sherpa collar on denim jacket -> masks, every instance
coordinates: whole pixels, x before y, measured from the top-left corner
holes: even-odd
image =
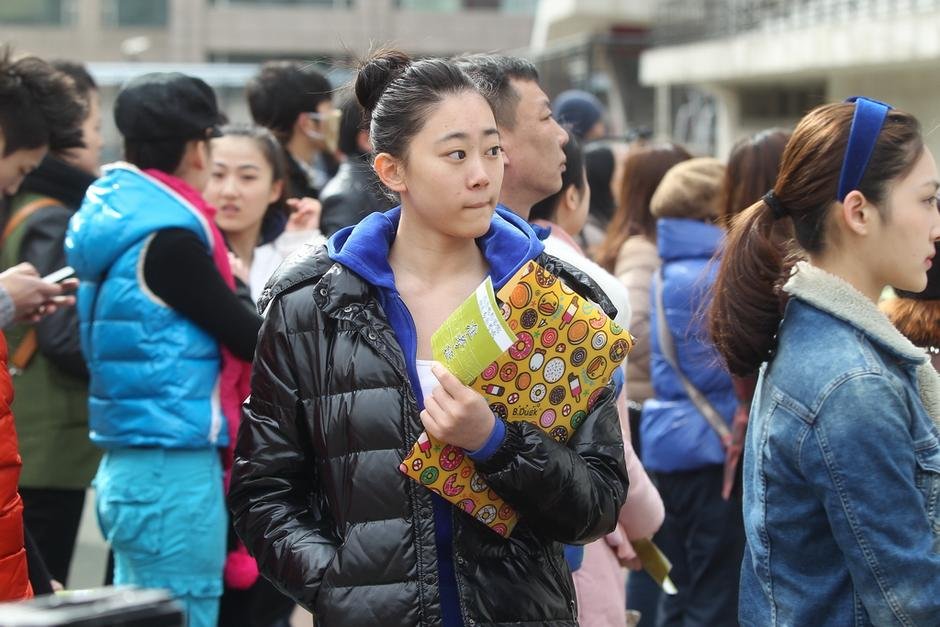
[[[932,365],[928,354],[924,349],[917,347],[898,331],[872,301],[844,280],[802,260],[797,263],[793,273],[783,288],[787,293],[849,323],[864,333],[874,342],[901,359],[916,365],[919,393],[925,408],[940,429],[940,378]]]

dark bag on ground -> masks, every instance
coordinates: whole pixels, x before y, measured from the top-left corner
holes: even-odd
[[[25,601],[0,604],[0,625],[6,627],[185,627],[185,616],[181,605],[167,591],[127,587],[106,587],[88,590],[81,590],[43,596]]]

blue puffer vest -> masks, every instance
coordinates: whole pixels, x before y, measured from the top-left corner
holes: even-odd
[[[149,243],[160,229],[185,228],[197,233],[211,255],[212,239],[207,222],[197,209],[163,184],[128,164],[113,164],[88,190],[80,211],[71,220],[65,244],[69,264],[74,267],[81,282],[77,302],[83,351],[91,374],[89,409],[92,441],[104,448],[143,446],[170,448],[197,448],[228,445],[228,432],[219,402],[220,348],[215,339],[164,303],[146,287],[143,277],[143,264]]]
[[[730,377],[723,368],[717,352],[707,337],[703,305],[707,300],[718,266],[710,261],[721,242],[723,231],[716,226],[695,220],[662,217],[657,223],[657,245],[662,262],[663,298],[666,319],[678,356],[679,366],[687,378],[703,393],[730,424],[737,404]],[[658,472],[688,471],[724,462],[724,452],[719,438],[687,395],[678,376],[665,359],[659,341],[658,306],[651,286],[650,330],[651,356],[650,365],[654,396],[644,404],[641,421],[642,460],[646,469]]]

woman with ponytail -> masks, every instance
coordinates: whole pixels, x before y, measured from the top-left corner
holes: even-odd
[[[261,304],[267,311],[254,364],[252,391],[238,438],[229,500],[235,528],[268,580],[315,614],[317,626],[373,626],[576,625],[577,605],[561,544],[584,544],[613,531],[628,487],[623,447],[613,394],[605,394],[565,446],[528,423],[499,420],[482,397],[432,360],[431,334],[489,276],[497,289],[532,259],[613,314],[613,307],[598,286],[573,267],[544,253],[542,243],[525,222],[497,205],[504,167],[496,122],[490,105],[467,75],[446,60],[413,61],[399,52],[378,53],[359,70],[355,91],[369,118],[374,168],[383,185],[400,197],[401,205],[385,213],[375,213],[333,235],[325,247],[307,247],[287,259],[262,293]],[[489,486],[521,513],[511,538],[501,536],[399,471],[400,463],[423,431],[452,446],[456,458],[470,457]]]
[[[884,285],[917,293],[925,288],[940,231],[937,168],[915,118],[877,101],[861,98],[815,108],[800,121],[787,145],[774,188],[734,220],[723,253],[710,314],[712,338],[734,376],[759,374],[745,446],[743,476],[746,549],[741,578],[740,618],[742,625],[936,625],[940,610],[940,383],[926,353],[902,336],[879,311],[876,304]],[[795,261],[772,235],[780,221],[790,221],[803,260]]]

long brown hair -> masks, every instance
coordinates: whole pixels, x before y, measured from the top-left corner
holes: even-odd
[[[782,285],[789,275],[793,262],[773,236],[775,218],[769,205],[762,199],[734,218],[723,250],[720,268],[713,289],[713,299],[709,315],[712,339],[732,374],[746,376],[755,373],[763,362],[771,357],[776,346],[776,335],[785,301]],[[810,112],[800,121],[786,147],[773,193],[786,211],[786,220],[792,220],[796,242],[807,254],[819,253],[828,246],[826,225],[830,210],[836,203],[838,181],[856,105],[841,103],[820,106]],[[918,120],[908,114],[892,109],[886,117],[864,175],[857,189],[887,217],[886,199],[890,183],[910,171],[924,148]]]
[[[775,183],[779,170],[781,158],[790,135],[789,131],[777,128],[762,130],[739,141],[733,147],[728,159],[719,205],[719,213],[718,224],[729,229],[733,217],[760,199]]]
[[[619,203],[609,226],[606,238],[597,249],[595,256],[597,263],[612,273],[623,241],[632,236],[641,235],[655,241],[655,220],[650,211],[650,200],[663,177],[670,168],[680,162],[690,159],[692,155],[682,146],[671,142],[646,146],[631,152],[626,158],[622,174]]]

